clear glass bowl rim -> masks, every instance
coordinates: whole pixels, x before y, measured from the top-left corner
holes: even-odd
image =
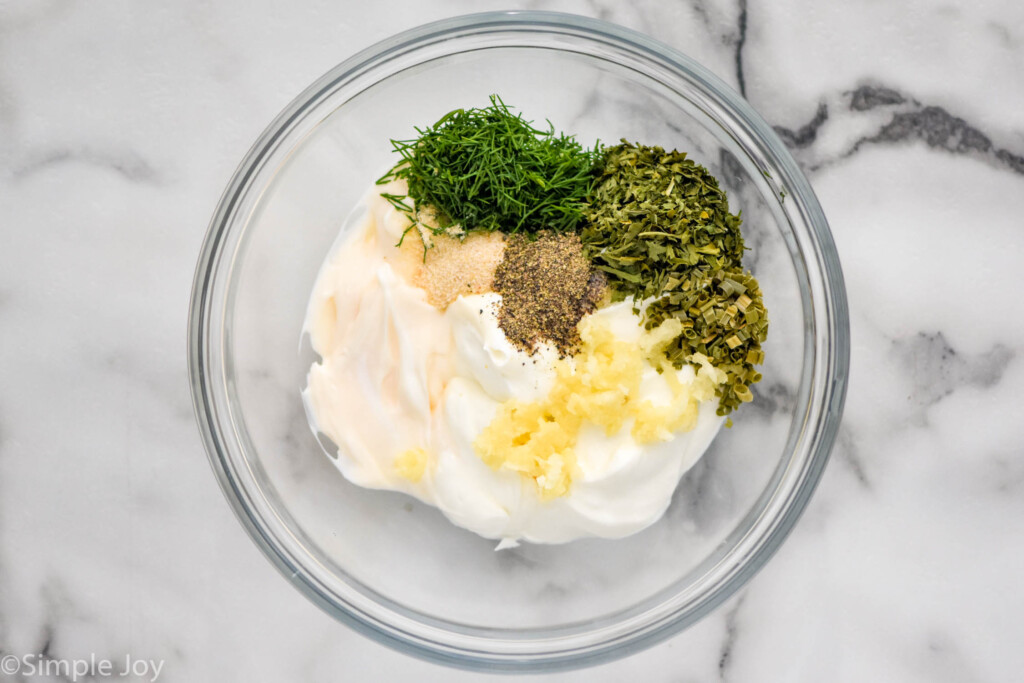
[[[457,16],[416,27],[379,42],[339,64],[297,96],[264,131],[241,162],[221,198],[208,229],[197,264],[189,310],[188,347],[189,376],[196,418],[213,471],[233,510],[257,546],[294,586],[330,615],[379,642],[430,661],[470,669],[513,672],[546,671],[587,666],[622,657],[655,644],[696,622],[744,585],[776,551],[802,513],[821,476],[837,434],[846,393],[849,364],[849,324],[844,283],[838,257],[825,216],[809,184],[779,137],[745,100],[713,74],[682,53],[647,36],[601,20],[556,12],[504,11]],[[560,35],[609,44],[686,76],[742,124],[744,132],[768,152],[791,204],[801,213],[821,279],[815,311],[821,315],[823,333],[816,335],[815,382],[818,396],[809,419],[811,434],[801,462],[792,461],[791,489],[747,545],[738,562],[720,577],[705,594],[668,612],[635,617],[629,631],[608,636],[600,631],[549,635],[538,630],[524,629],[517,640],[500,643],[482,628],[476,636],[446,631],[435,622],[416,624],[386,611],[374,615],[345,603],[317,582],[253,513],[252,497],[234,477],[229,444],[231,433],[220,426],[216,406],[218,386],[209,355],[220,347],[209,339],[213,282],[222,264],[224,235],[232,225],[240,196],[245,192],[257,169],[292,125],[304,115],[321,95],[367,73],[396,54],[451,37],[518,31]]]

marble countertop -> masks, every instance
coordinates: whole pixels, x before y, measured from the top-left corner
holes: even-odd
[[[186,313],[193,269],[210,214],[236,164],[268,121],[305,85],[354,52],[401,29],[454,14],[516,6],[597,16],[642,31],[689,53],[743,93],[780,133],[808,174],[831,222],[848,286],[852,332],[852,372],[841,438],[814,500],[780,553],[737,596],[693,628],[640,654],[598,668],[536,678],[561,681],[1016,681],[1024,670],[1024,293],[1024,5],[1011,1],[895,3],[731,0],[474,2],[178,2],[24,0],[0,4],[0,655],[60,660],[107,657],[118,674],[126,659],[163,661],[159,681],[481,680],[391,652],[330,619],[283,581],[236,522],[210,471],[192,416],[185,361]],[[3,670],[0,680],[58,680]],[[131,680],[152,680],[140,666]]]

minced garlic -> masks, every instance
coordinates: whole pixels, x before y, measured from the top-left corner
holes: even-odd
[[[542,499],[547,500],[568,494],[576,467],[575,446],[581,427],[588,422],[602,428],[609,437],[620,431],[629,418],[633,419],[631,435],[638,444],[669,440],[676,431],[691,431],[696,424],[699,402],[715,397],[715,388],[725,380],[725,373],[714,368],[703,356],[695,355],[692,360],[701,365],[694,380],[688,383],[680,382],[673,367],[663,360],[662,348],[681,332],[679,320],[668,319],[659,327],[643,333],[639,344],[617,339],[606,322],[590,315],[580,323],[581,350],[578,354],[557,363],[555,383],[546,398],[533,402],[510,400],[502,404],[493,420],[481,433],[474,444],[477,453],[491,468],[515,471],[533,480]],[[640,396],[640,386],[644,370],[653,364],[660,364],[672,393],[672,402],[660,407]]]
[[[394,469],[398,475],[414,483],[420,481],[426,469],[429,459],[427,452],[421,448],[414,448],[406,451],[399,455],[394,462]]]

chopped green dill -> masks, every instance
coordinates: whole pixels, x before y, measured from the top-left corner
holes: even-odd
[[[644,300],[652,300],[644,311],[645,326],[652,328],[671,316],[680,320],[683,332],[666,348],[666,356],[677,368],[688,362],[694,353],[702,353],[727,374],[728,380],[719,390],[719,415],[725,415],[752,397],[748,386],[762,378],[752,367],[764,361],[760,345],[766,339],[768,322],[758,282],[742,268],[743,241],[740,232],[741,217],[730,213],[726,196],[711,173],[679,152],[623,142],[606,150],[596,170],[597,180],[587,208],[581,238],[594,266],[607,274],[615,301],[632,296],[637,307]]]
[[[418,207],[431,207],[436,214],[426,228],[435,234],[446,232],[464,235],[467,230],[537,233],[542,230],[565,232],[576,230],[593,181],[592,168],[599,155],[599,142],[593,150],[585,148],[571,136],[556,134],[550,121],[546,130],[536,128],[520,114],[514,115],[498,96],[492,94],[489,107],[453,110],[426,129],[416,129],[417,138],[390,142],[402,159],[377,182],[382,185],[398,178],[408,182],[408,195]],[[392,204],[415,220],[412,206],[400,195],[384,195]]]

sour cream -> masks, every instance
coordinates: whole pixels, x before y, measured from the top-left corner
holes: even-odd
[[[631,419],[613,436],[585,425],[576,442],[576,469],[568,495],[543,501],[532,482],[518,472],[491,468],[478,456],[473,444],[506,400],[536,401],[547,395],[555,380],[556,349],[545,345],[529,355],[512,345],[498,325],[501,295],[490,293],[460,296],[442,312],[427,302],[425,291],[411,284],[394,245],[407,223],[405,218],[376,193],[367,196],[363,218],[332,251],[317,278],[307,313],[306,332],[320,360],[311,366],[303,396],[311,426],[337,446],[336,466],[348,480],[362,487],[402,491],[436,507],[455,524],[507,546],[522,540],[539,543],[561,543],[585,536],[616,538],[637,532],[658,520],[667,508],[680,477],[700,458],[725,420],[715,414],[715,401],[702,402],[694,429],[664,441],[640,445],[630,436]],[[594,311],[623,341],[637,341],[642,331],[628,301]],[[661,406],[673,397],[664,374],[649,366],[641,377],[641,397]],[[400,473],[398,459],[412,451],[425,453],[429,462],[416,482]],[[694,370],[688,366],[674,372],[683,384],[693,381]]]

